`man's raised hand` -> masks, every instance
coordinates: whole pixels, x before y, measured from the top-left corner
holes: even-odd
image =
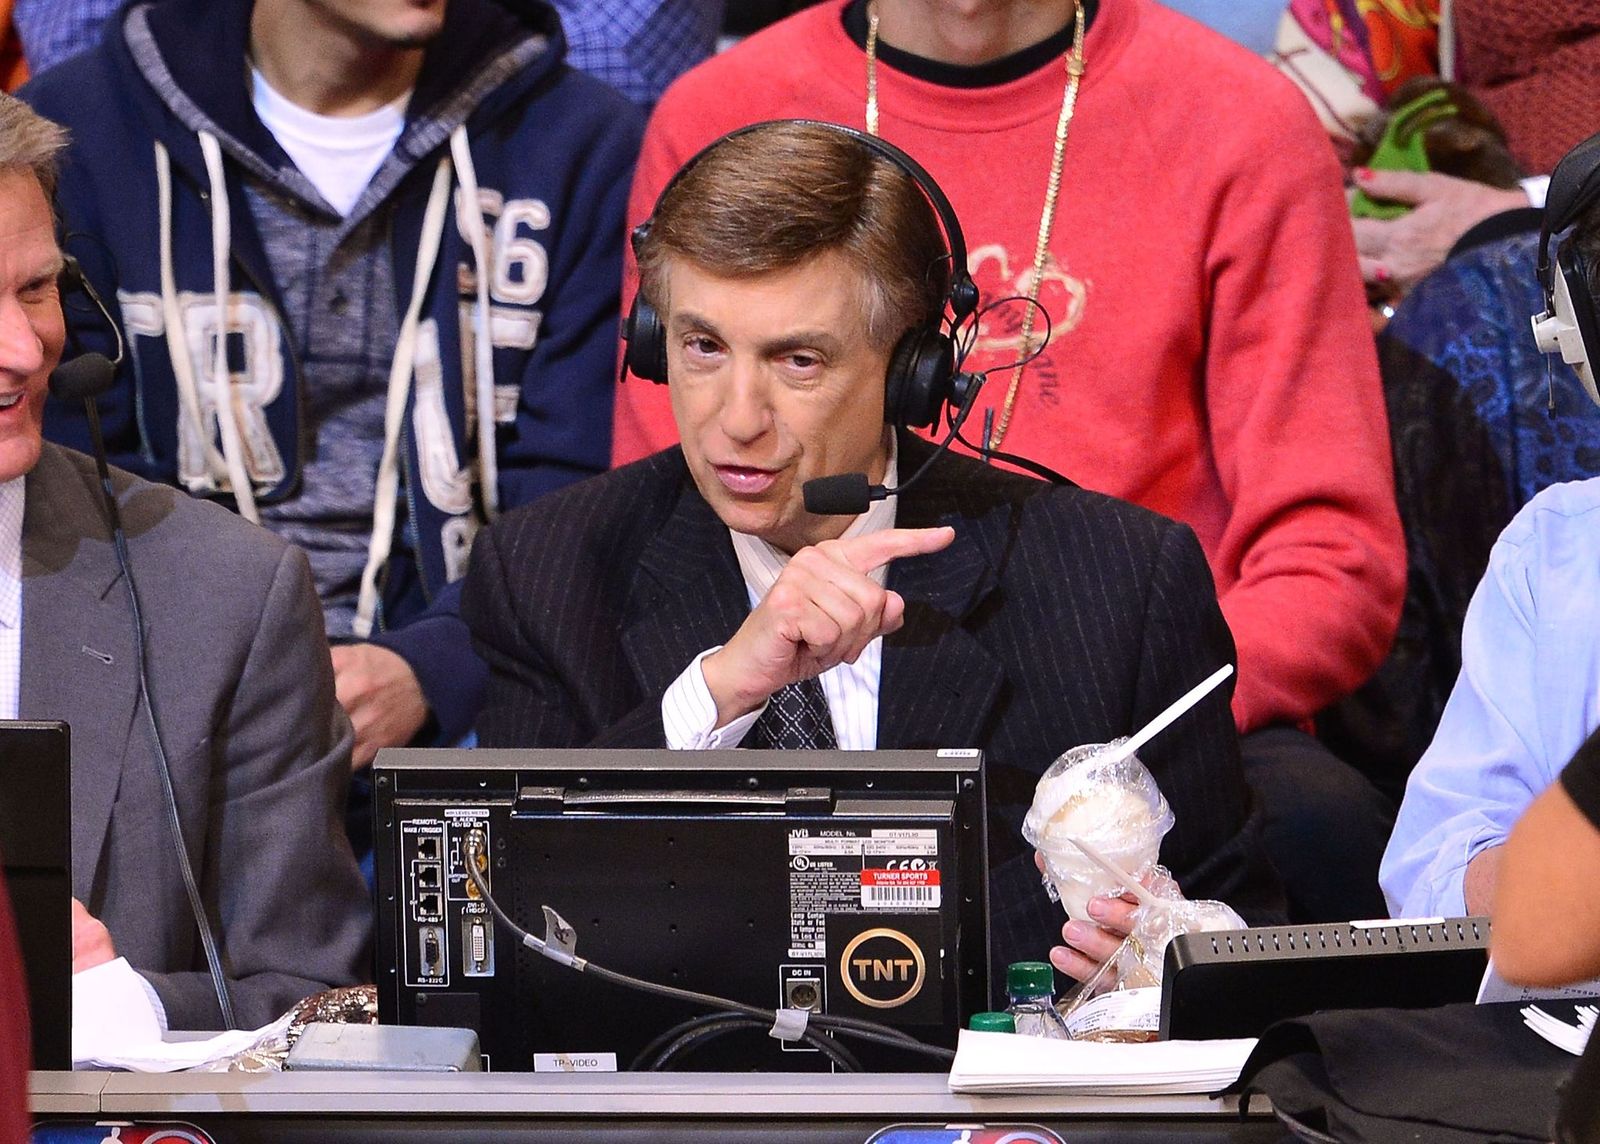
[[[889,529],[854,538],[829,540],[796,552],[766,596],[726,645],[700,662],[706,685],[717,706],[718,727],[759,707],[780,687],[815,676],[843,662],[853,663],[873,639],[896,630],[903,624],[904,602],[898,594],[879,586],[869,573],[896,559],[940,551],[952,542],[955,530],[944,527],[923,529]]]

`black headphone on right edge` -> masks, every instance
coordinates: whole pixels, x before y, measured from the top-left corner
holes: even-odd
[[[820,127],[849,137],[901,169],[919,186],[936,214],[946,237],[950,261],[949,285],[939,311],[903,334],[892,351],[886,377],[885,420],[895,425],[917,428],[934,427],[946,403],[958,403],[956,333],[978,308],[979,295],[968,270],[965,240],[954,211],[945,195],[925,169],[901,149],[877,137],[844,125],[812,120],[781,120],[756,123],[726,134],[692,156],[669,181],[657,200],[657,205],[704,156],[727,140],[780,123]],[[666,332],[657,311],[640,293],[636,294],[621,333],[625,341],[624,370],[651,382],[666,383],[668,379]],[[632,229],[631,242],[636,257],[651,228],[653,216]]]
[[[1545,299],[1545,311],[1532,318],[1533,333],[1539,349],[1545,354],[1558,354],[1575,369],[1589,397],[1600,405],[1600,392],[1596,383],[1596,370],[1600,363],[1600,339],[1594,298],[1589,290],[1589,262],[1570,238],[1561,244],[1553,265],[1549,254],[1552,237],[1572,225],[1586,212],[1600,204],[1600,133],[1582,142],[1561,159],[1551,176],[1539,241],[1538,274]]]

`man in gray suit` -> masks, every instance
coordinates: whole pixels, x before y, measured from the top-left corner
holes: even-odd
[[[221,508],[117,472],[113,477],[144,614],[151,695],[170,767],[182,835],[241,1026],[260,1026],[309,993],[360,979],[370,923],[364,889],[341,826],[352,731],[334,701],[331,663],[304,555]],[[92,460],[40,439],[47,381],[62,354],[66,334],[57,282],[62,266],[49,201],[63,131],[9,96],[0,96],[0,716],[66,720],[72,732],[74,971],[124,956],[149,984],[170,1028],[219,1028],[222,1016],[183,887],[160,780],[153,727],[140,692],[132,620]]]

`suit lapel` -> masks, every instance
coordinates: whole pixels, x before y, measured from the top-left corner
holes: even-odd
[[[71,726],[72,859],[75,889],[89,893],[116,796],[137,700],[137,673],[130,617],[111,546],[103,536],[103,511],[72,464],[47,444],[39,464],[26,480],[23,537],[23,634],[19,714],[26,719],[64,720]]]
[[[749,614],[749,599],[727,529],[685,476],[681,496],[640,557],[628,607],[629,621],[622,638],[625,653],[644,694],[660,694],[691,660],[703,650],[725,643]]]
[[[917,528],[947,524],[955,527],[955,540],[941,553],[897,561],[890,568],[888,585],[906,600],[905,626],[885,639],[880,689],[878,746],[887,749],[976,746],[1003,682],[1003,667],[962,624],[997,586],[989,535],[996,525],[985,517],[961,511],[958,489],[942,479],[937,463],[919,487],[906,494],[897,506],[896,527]],[[930,445],[904,432],[900,438],[900,472],[903,481],[929,456]]]

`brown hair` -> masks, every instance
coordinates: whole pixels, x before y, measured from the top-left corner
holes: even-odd
[[[27,171],[35,175],[48,200],[54,197],[57,179],[56,155],[67,145],[68,135],[64,128],[34,111],[28,104],[12,95],[0,93],[0,172]]]
[[[1487,106],[1461,86],[1430,76],[1416,76],[1402,84],[1386,101],[1391,109],[1401,108],[1434,90],[1443,90],[1456,113],[1437,120],[1423,130],[1423,144],[1431,170],[1506,190],[1516,188],[1523,174],[1508,145],[1504,129]],[[1364,166],[1371,160],[1390,118],[1389,112],[1374,117],[1361,127],[1350,159],[1353,166]]]
[[[843,131],[816,124],[779,121],[738,133],[711,146],[661,195],[647,233],[637,244],[641,293],[660,313],[666,313],[666,271],[672,259],[684,259],[712,274],[741,279],[791,269],[827,252],[840,253],[861,275],[867,335],[876,346],[890,346],[904,331],[941,313],[950,273],[950,254],[938,219],[922,189],[906,171]]]

